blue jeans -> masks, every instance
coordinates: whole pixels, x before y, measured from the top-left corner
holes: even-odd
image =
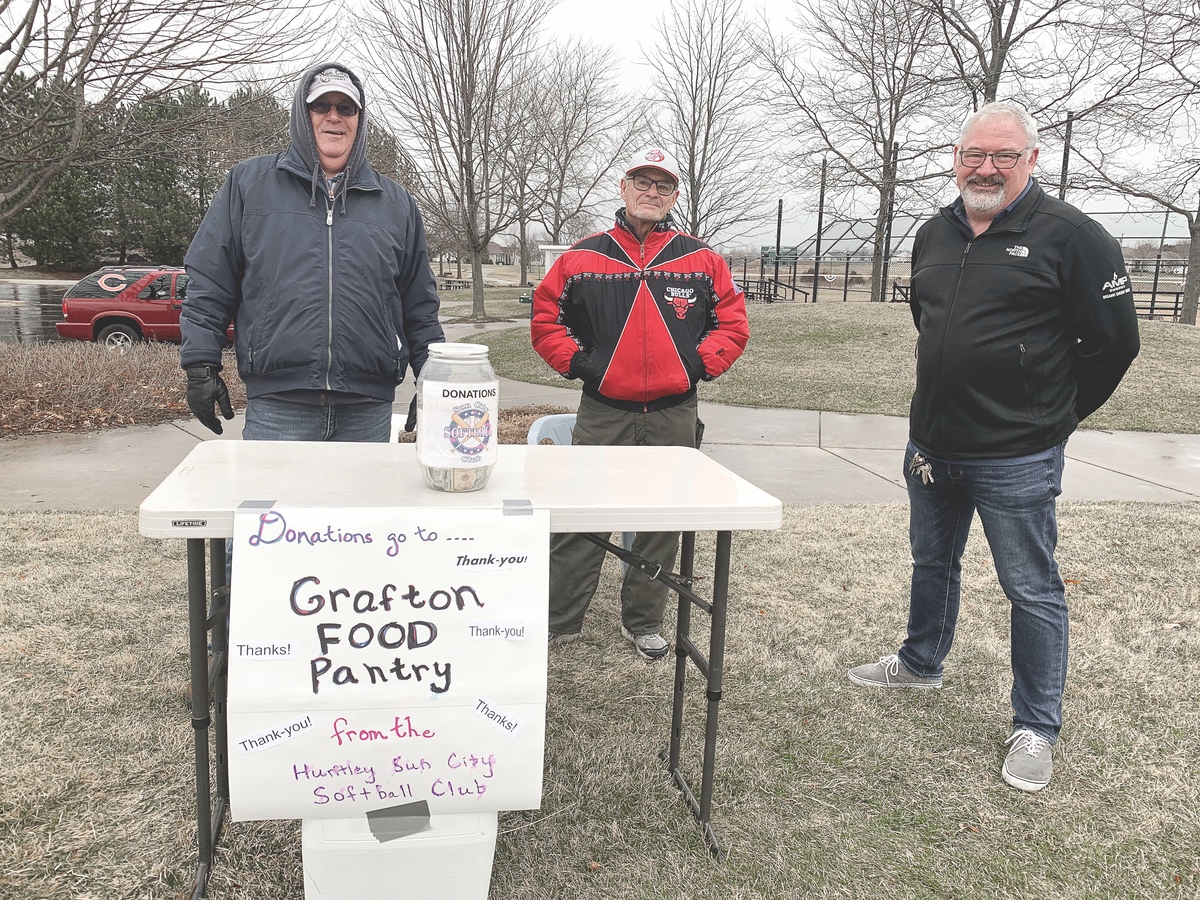
[[[973,514],[978,512],[1002,588],[1011,603],[1011,646],[1013,727],[1026,728],[1054,743],[1062,726],[1061,707],[1066,678],[1069,630],[1064,588],[1054,557],[1057,542],[1056,499],[1060,492],[1066,442],[1054,448],[1049,459],[1012,465],[987,465],[931,459],[933,482],[926,484],[909,466],[917,449],[909,442],[905,456],[904,472],[910,501],[910,540],[913,564],[908,635],[898,654],[904,666],[920,676],[937,677],[952,646],[960,604],[961,560]]]
[[[323,405],[307,404],[267,397],[259,397],[247,401],[246,416],[242,436],[244,440],[364,442],[388,442],[391,431],[392,402],[388,401]]]

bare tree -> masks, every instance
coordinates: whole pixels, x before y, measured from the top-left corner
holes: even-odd
[[[537,33],[528,25],[541,19],[551,0],[370,0],[375,20],[367,38],[374,51],[373,60],[389,90],[381,93],[405,126],[395,133],[408,136],[416,167],[416,190],[423,212],[460,237],[471,261],[473,286],[473,318],[485,318],[482,265],[490,241],[515,221],[514,188],[507,176],[506,151],[523,119],[505,108],[518,94],[519,79],[526,74],[525,60],[536,48]]]
[[[681,166],[681,201],[675,212],[685,230],[705,241],[738,239],[761,221],[764,207],[777,180],[771,166],[763,164],[767,156],[761,125],[753,120],[760,90],[750,65],[754,50],[746,36],[746,23],[740,0],[699,0],[694,4],[672,4],[657,23],[659,42],[647,58],[654,72],[653,93],[662,111],[661,127],[674,147]]]
[[[1188,270],[1184,285],[1181,322],[1195,326],[1200,288],[1200,124],[1195,113],[1200,103],[1200,0],[1129,0],[1121,5],[1109,25],[1116,39],[1138,44],[1142,70],[1138,83],[1124,95],[1121,105],[1081,118],[1073,148],[1075,157],[1083,160],[1084,170],[1074,178],[1085,189],[1139,199],[1184,217],[1189,227]]]
[[[503,149],[506,169],[505,175],[511,187],[519,269],[519,284],[524,287],[528,282],[530,224],[536,219],[541,202],[537,173],[541,165],[542,144],[540,124],[549,98],[542,94],[543,85],[534,68],[514,78],[513,90],[503,107],[510,120],[503,129],[510,138]]]
[[[56,175],[71,167],[87,166],[122,155],[141,138],[134,129],[120,128],[120,119],[141,100],[170,93],[190,85],[218,80],[249,66],[288,63],[300,48],[311,44],[314,20],[328,3],[294,0],[100,0],[6,0],[0,3],[0,107],[6,112],[0,127],[0,224],[25,208]]]
[[[1180,0],[920,0],[935,16],[954,80],[960,85],[965,102],[951,104],[946,111],[960,122],[965,113],[999,97],[1015,98],[1031,112],[1044,132],[1055,133],[1064,127],[1068,114],[1075,119],[1107,110],[1126,117],[1129,110],[1126,98],[1139,89],[1148,73],[1156,67],[1155,54],[1146,44],[1153,36],[1137,32],[1151,23],[1138,9],[1150,5],[1180,8]]]
[[[1057,37],[1069,22],[1069,13],[1083,6],[1080,0],[927,0],[926,6],[937,18],[943,41],[953,62],[954,75],[972,101],[972,108],[996,100],[1002,77],[1015,82],[1065,75],[1061,51],[1056,53]],[[1031,48],[1035,50],[1034,60],[1024,59]]]
[[[768,22],[759,40],[761,58],[769,73],[773,106],[795,149],[784,157],[803,178],[814,179],[822,157],[829,157],[830,193],[850,201],[863,186],[874,195],[876,213],[872,275],[872,298],[883,299],[881,278],[889,210],[900,193],[912,194],[940,176],[933,152],[948,145],[935,116],[946,104],[947,87],[940,69],[941,51],[931,46],[936,24],[934,14],[915,0],[856,0],[833,7],[806,0],[795,6],[794,26],[783,36],[773,33]]]
[[[612,51],[580,40],[553,47],[540,82],[542,101],[539,105],[539,166],[536,174],[541,194],[540,221],[552,244],[566,243],[570,237],[590,234],[595,219],[591,212],[597,203],[615,199],[615,173],[619,162],[630,152],[632,143],[646,130],[646,104],[631,97],[618,88],[614,74],[616,66]],[[614,180],[610,193],[598,197],[598,188],[608,179]]]

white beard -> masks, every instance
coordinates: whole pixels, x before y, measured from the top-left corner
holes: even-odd
[[[992,189],[998,186],[999,190],[990,189],[985,187],[968,183],[963,186],[961,193],[964,204],[970,211],[984,215],[994,213],[1000,209],[1005,197],[1004,185],[991,186]]]

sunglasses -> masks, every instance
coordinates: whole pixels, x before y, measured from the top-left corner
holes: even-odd
[[[336,104],[336,105],[325,99],[317,99],[308,105],[309,110],[319,115],[325,115],[329,113],[331,109],[336,108],[337,112],[341,117],[350,118],[357,116],[358,112],[358,107],[351,101],[343,101]]]

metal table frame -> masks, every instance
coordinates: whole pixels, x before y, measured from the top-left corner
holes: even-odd
[[[692,591],[694,567],[695,532],[682,532],[678,575],[664,574],[658,566],[622,548],[589,534],[585,536],[629,565],[636,567],[649,577],[664,582],[678,597],[675,651],[676,660],[669,748],[659,755],[666,762],[668,771],[700,826],[706,844],[713,855],[722,859],[724,855],[711,824],[711,806],[715,769],[718,710],[722,694],[729,569],[732,539],[731,531],[717,532],[712,601],[708,602]],[[689,784],[680,764],[683,733],[683,710],[688,659],[706,679],[706,703],[704,746],[699,799]],[[695,606],[711,616],[709,651],[706,658],[691,636],[691,606]]]
[[[724,855],[711,823],[719,705],[723,687],[724,653],[732,531],[720,526],[733,523],[743,528],[778,528],[782,517],[781,503],[691,448],[639,448],[504,447],[498,472],[508,456],[526,465],[520,484],[497,485],[492,498],[521,496],[551,510],[551,532],[581,532],[626,563],[665,583],[678,597],[673,699],[669,747],[660,755],[714,856]],[[229,803],[228,736],[226,728],[229,592],[225,558],[226,537],[232,533],[233,508],[251,496],[243,482],[261,480],[268,492],[282,484],[269,465],[255,466],[251,458],[273,445],[284,455],[302,448],[319,458],[323,447],[356,448],[345,453],[371,456],[381,446],[402,457],[395,445],[333,445],[212,442],[199,445],[142,505],[141,532],[149,537],[185,537],[187,549],[191,711],[196,769],[198,859],[192,898],[204,898]],[[563,486],[537,474],[543,470],[553,473],[562,453],[573,454],[565,467],[586,482],[598,463],[608,472],[661,481],[664,462],[695,467],[697,483],[725,481],[737,489],[726,504],[693,503],[689,508],[646,511],[654,496],[632,500],[645,485],[627,485],[630,496],[597,506],[588,496],[553,497]],[[696,530],[682,532],[678,573],[666,573],[630,551],[592,534],[628,530],[677,530],[674,522],[717,532],[712,597],[708,601],[693,592]],[[705,679],[706,710],[699,797],[681,767],[686,677],[689,659]],[[335,502],[312,491],[275,497],[280,505],[404,506],[417,504],[389,502],[386,490],[371,503]],[[712,616],[707,657],[691,635],[693,606]],[[493,505],[474,495],[444,495],[426,491],[412,496],[467,508]],[[194,502],[197,491],[223,484],[222,477],[233,483],[208,502]],[[321,469],[321,459],[313,459],[300,475]],[[182,496],[172,490],[190,478]],[[409,458],[404,464],[415,473],[415,462]]]

